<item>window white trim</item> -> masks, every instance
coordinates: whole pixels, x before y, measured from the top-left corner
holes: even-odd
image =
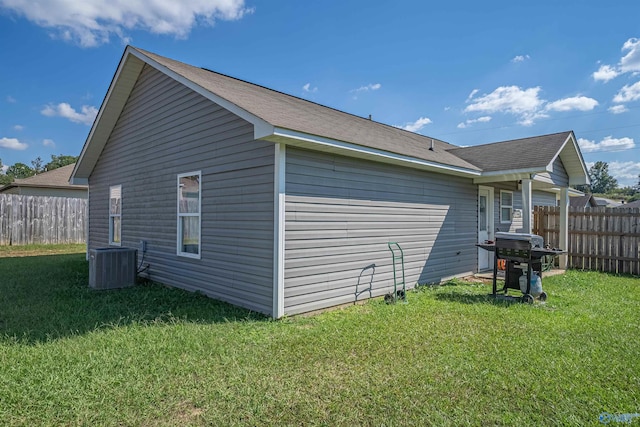
[[[202,192],[202,186],[201,171],[194,171],[196,172],[183,173],[177,175],[177,204],[176,208],[177,218],[177,232],[176,253],[179,256],[197,259],[201,259],[201,230],[201,214]],[[198,200],[197,213],[182,213],[180,208],[181,186],[181,178],[189,177],[196,176],[198,177]],[[188,252],[183,250],[183,235],[182,218],[197,218],[197,226],[198,230],[197,237],[197,253]]]
[[[513,191],[500,190],[500,223],[505,224],[511,223],[513,218]],[[503,194],[509,194],[511,199],[511,204],[505,204],[503,198]],[[504,209],[509,209],[509,213],[508,218],[505,219],[503,213]]]
[[[121,246],[122,242],[122,185],[109,186],[108,208],[109,216],[109,233],[108,237],[110,246]],[[112,206],[111,201],[116,198],[119,200],[117,212],[112,212]],[[115,227],[115,222],[119,223],[119,227]],[[116,229],[119,235],[115,236]]]

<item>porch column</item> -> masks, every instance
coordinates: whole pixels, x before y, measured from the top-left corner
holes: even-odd
[[[531,233],[532,231],[532,179],[522,179],[522,225],[524,233]]]
[[[568,251],[568,224],[569,202],[568,187],[562,187],[560,193],[560,216],[559,220],[560,224],[559,244],[559,248],[565,251]],[[559,260],[559,267],[562,269],[567,269],[568,255],[560,255]]]

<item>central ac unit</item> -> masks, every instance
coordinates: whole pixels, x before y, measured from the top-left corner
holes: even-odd
[[[90,250],[89,263],[89,286],[94,289],[111,289],[127,287],[135,285],[137,272],[137,250],[130,248],[99,248]]]

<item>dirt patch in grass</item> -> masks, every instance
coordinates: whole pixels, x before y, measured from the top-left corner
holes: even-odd
[[[37,245],[15,246],[0,246],[0,258],[22,257],[26,257],[48,255],[70,254],[83,253],[86,251],[86,244],[65,244],[63,245]]]

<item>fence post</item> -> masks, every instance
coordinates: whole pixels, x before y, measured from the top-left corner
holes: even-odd
[[[560,194],[560,213],[559,211],[560,218],[559,243],[559,247],[569,253],[568,224],[569,198],[568,193],[568,187],[562,187]],[[559,258],[559,265],[562,270],[567,268],[568,255],[561,255]]]

